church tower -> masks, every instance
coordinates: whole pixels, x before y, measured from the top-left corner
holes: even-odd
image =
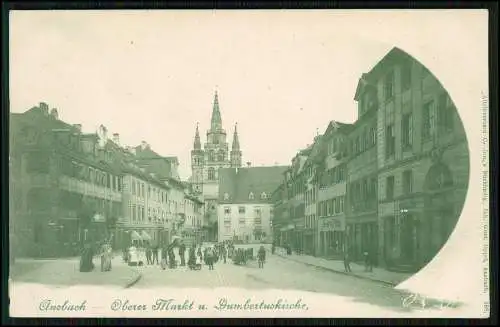
[[[231,152],[229,154],[229,147],[226,132],[223,128],[218,94],[216,90],[214,97],[212,108],[211,123],[206,135],[207,139],[202,148],[200,138],[198,125],[197,125],[194,139],[193,148],[191,152],[191,161],[192,175],[190,180],[193,190],[197,193],[202,195],[204,203],[205,215],[209,220],[210,227],[208,231],[208,238],[212,240],[217,240],[217,225],[218,219],[217,215],[219,183],[219,168],[241,167],[242,157],[237,130],[235,129],[232,144]]]
[[[207,186],[207,192],[216,197],[218,196],[218,172],[219,168],[229,167],[230,165],[228,157],[228,143],[226,139],[226,132],[222,127],[222,123],[217,90],[214,96],[210,129],[207,132],[207,141],[204,146],[206,172],[204,184]]]
[[[231,150],[230,157],[231,167],[234,168],[239,168],[241,167],[242,157],[242,153],[240,149],[239,140],[237,130],[237,124],[236,122],[235,126],[232,144],[232,148]]]
[[[204,156],[204,152],[201,147],[198,123],[196,127],[195,137],[193,146],[193,150],[191,152],[191,158],[192,178],[191,182],[193,191],[197,194],[201,194],[203,191],[203,186]]]

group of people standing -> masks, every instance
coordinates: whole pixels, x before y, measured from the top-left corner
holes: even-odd
[[[111,271],[112,267],[111,263],[113,256],[111,242],[111,237],[95,245],[89,242],[85,243],[81,252],[80,258],[79,269],[80,272],[90,272],[94,270],[95,266],[93,260],[95,255],[100,255],[101,261],[101,271],[104,272]]]

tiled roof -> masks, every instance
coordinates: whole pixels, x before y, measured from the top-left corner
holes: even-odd
[[[264,167],[229,168],[221,168],[219,171],[219,203],[269,203],[272,192],[277,188],[279,184],[283,182],[284,178],[283,174],[290,167],[286,166],[268,166]],[[261,196],[264,191],[267,197],[263,199]],[[252,199],[248,196],[253,193],[254,198]],[[227,192],[228,198],[224,197]]]

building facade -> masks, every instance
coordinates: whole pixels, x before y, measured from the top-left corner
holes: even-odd
[[[190,181],[193,189],[196,194],[202,194],[205,205],[205,214],[209,222],[208,237],[212,240],[217,239],[217,212],[219,192],[219,170],[223,168],[237,168],[241,167],[242,159],[242,153],[240,149],[239,139],[236,125],[234,132],[231,150],[229,152],[229,145],[226,132],[223,128],[217,91],[214,97],[210,129],[206,133],[207,140],[202,149],[198,126],[196,128],[193,150],[191,152],[191,162],[192,174]]]
[[[296,251],[303,252],[304,250],[305,215],[305,204],[306,182],[309,177],[305,175],[303,168],[312,147],[300,151],[292,160],[291,169],[286,173],[287,193],[290,222],[291,228],[286,232],[288,233],[287,238],[290,242],[291,247]]]
[[[171,218],[169,219],[170,208],[168,204],[168,196],[169,187],[158,179],[155,176],[136,166],[132,165],[123,169],[124,173],[123,182],[123,216],[119,221],[117,225],[117,244],[124,246],[129,246],[130,242],[130,233],[134,231],[143,236],[150,241],[152,245],[160,246],[169,240],[171,229]]]
[[[315,137],[315,138],[303,167],[303,171],[305,182],[304,205],[304,224],[303,247],[304,253],[310,255],[315,255],[317,250],[318,236],[317,232],[318,228],[317,199],[319,187],[318,188],[317,178],[320,167],[320,158],[322,155],[322,137],[320,136]]]
[[[220,184],[220,190],[218,210],[219,223],[218,224],[218,241],[231,240],[235,242],[248,243],[271,242],[272,238],[272,232],[271,228],[273,212],[273,208],[271,198],[272,193],[282,180],[282,174],[288,168],[281,166],[273,166],[269,167],[259,167],[231,168],[221,169],[219,178]]]
[[[79,124],[71,125],[60,120],[56,109],[52,109],[50,114],[46,103],[41,104],[21,114],[11,114],[10,136],[11,140],[10,153],[13,163],[9,178],[16,181],[12,188],[13,233],[18,241],[16,250],[20,256],[41,257],[52,257],[76,254],[83,242],[98,242],[110,236],[116,222],[122,216],[122,176],[120,170],[114,165],[111,153],[99,144],[97,134],[83,134]]]
[[[363,76],[359,82],[354,99],[358,102],[358,118],[354,123],[348,135],[349,153],[347,164],[347,206],[346,210],[347,224],[347,242],[348,250],[353,260],[359,261],[364,259],[364,252],[376,252],[378,248],[378,238],[377,187],[378,183],[377,138],[377,104],[376,89],[366,82]],[[373,258],[377,256],[372,253]]]
[[[316,182],[318,186],[317,201],[318,223],[317,232],[316,255],[331,258],[340,258],[345,245],[346,224],[345,207],[347,172],[347,149],[348,135],[351,125],[333,121],[328,126],[322,138],[322,147],[323,155],[319,158],[318,173],[318,178]]]
[[[186,192],[184,201],[185,215],[185,221],[183,231],[183,239],[186,246],[191,246],[199,244],[203,242],[207,238],[202,228],[203,218],[203,203],[201,199],[191,194],[187,193]]]
[[[445,89],[425,67],[401,50],[394,48],[364,77],[376,92],[378,103],[377,115],[379,140],[377,145],[378,177],[378,195],[379,257],[387,268],[416,270],[422,267],[434,257],[447,240],[454,228],[464,204],[468,186],[469,168],[469,155],[465,131],[462,123],[454,105]]]

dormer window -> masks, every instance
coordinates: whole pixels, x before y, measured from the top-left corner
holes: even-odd
[[[224,195],[224,200],[229,200],[229,195],[230,194],[226,193]]]
[[[262,192],[261,197],[261,199],[267,199],[267,194],[264,192]]]
[[[249,194],[249,198],[250,200],[254,200],[254,196],[253,192],[250,192]]]

